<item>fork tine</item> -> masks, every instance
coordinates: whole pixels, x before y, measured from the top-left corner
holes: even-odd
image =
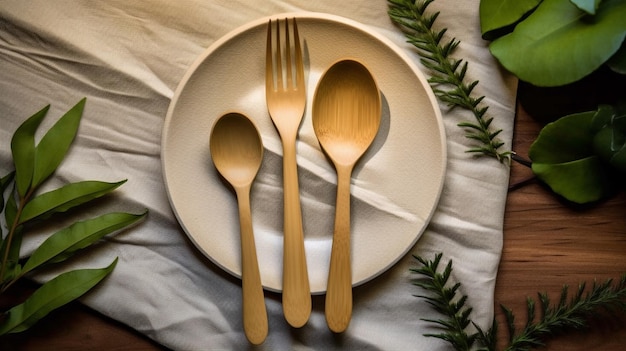
[[[272,41],[272,21],[270,18],[268,25],[267,33],[266,54],[266,91],[273,91],[275,82],[274,83],[273,70],[273,59],[272,52],[273,54]]]
[[[302,53],[297,25],[296,18],[293,18],[293,26],[295,46],[296,66],[296,85],[298,90],[304,91],[304,67]]]
[[[281,58],[282,54],[282,50],[280,36],[280,22],[278,19],[276,22],[276,48],[275,52],[276,60],[276,88],[278,91],[283,90],[282,64],[282,60]]]
[[[275,26],[270,19],[267,31],[266,56],[266,90],[273,92],[280,91],[299,90],[304,91],[304,73],[302,52],[296,20],[292,17],[292,35],[290,30],[289,19],[285,18],[285,25],[284,29],[285,33],[285,67],[282,63],[283,59],[283,45],[281,42],[281,29],[280,20],[276,20]],[[276,32],[275,40],[272,40],[272,33],[274,29]],[[294,42],[294,53],[292,53],[292,39]],[[295,63],[292,58],[295,53]],[[286,80],[286,85],[283,81]]]
[[[291,46],[290,41],[289,24],[289,20],[285,17],[285,30],[286,44],[285,42],[286,50],[286,65],[287,85],[287,89],[293,89],[292,66],[293,64],[291,58]]]

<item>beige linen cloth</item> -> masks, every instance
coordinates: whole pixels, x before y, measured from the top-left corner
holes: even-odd
[[[403,48],[418,64],[419,57],[387,15],[388,5],[384,0],[305,1],[295,0],[253,2],[245,0],[154,0],[146,1],[4,0],[0,5],[0,174],[6,174],[11,168],[10,137],[23,120],[47,104],[52,105],[42,131],[85,95],[87,103],[78,137],[64,163],[49,184],[53,187],[68,181],[95,179],[110,181],[128,179],[127,184],[93,208],[94,214],[104,210],[151,211],[146,222],[107,240],[61,268],[103,267],[119,256],[118,266],[106,281],[80,300],[85,304],[133,328],[169,348],[177,350],[239,350],[249,348],[241,326],[241,283],[201,255],[182,231],[170,208],[161,171],[160,144],[162,127],[173,92],[191,63],[210,45],[230,31],[253,20],[278,13],[304,11],[329,13],[358,21]],[[460,109],[451,110],[441,103],[447,138],[448,165],[442,196],[429,226],[410,252],[383,275],[354,290],[354,314],[347,332],[334,336],[326,327],[323,312],[323,297],[315,297],[313,313],[307,325],[297,330],[288,326],[283,317],[279,294],[265,294],[271,330],[260,350],[446,350],[450,347],[440,340],[422,336],[437,331],[420,319],[438,317],[424,300],[413,296],[422,292],[410,283],[416,277],[408,270],[416,265],[411,253],[431,259],[438,251],[454,261],[454,280],[463,283],[462,292],[470,296],[468,303],[474,307],[473,320],[483,327],[489,327],[494,310],[493,293],[503,240],[502,225],[509,171],[507,166],[489,158],[476,159],[466,152],[469,142],[457,124],[472,117]],[[503,129],[501,136],[509,149],[513,126],[516,80],[501,69],[489,53],[486,42],[479,37],[478,0],[436,0],[428,11],[442,11],[435,25],[462,41],[454,56],[469,61],[468,79],[480,81],[475,94],[485,95],[490,115],[495,117],[494,127]],[[44,231],[32,235],[24,244],[27,252],[46,236]],[[44,274],[35,278],[42,281],[50,277]]]

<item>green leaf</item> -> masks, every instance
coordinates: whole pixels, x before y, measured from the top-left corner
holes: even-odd
[[[35,134],[41,122],[48,112],[50,105],[48,105],[29,118],[16,130],[12,138],[11,143],[12,154],[15,167],[17,189],[20,196],[24,197],[31,186],[34,169],[35,157]]]
[[[593,148],[596,154],[604,161],[620,171],[626,174],[626,115],[617,115],[616,110],[609,106],[601,106],[598,112],[594,117],[593,123],[594,129],[597,131],[593,139]]]
[[[610,164],[614,167],[619,170],[624,174],[626,174],[626,145],[623,145],[622,148],[613,155],[610,160]],[[621,179],[623,185],[626,185],[626,182],[624,182],[624,178]]]
[[[5,204],[4,198],[4,194],[13,180],[15,175],[14,171],[8,174],[0,179],[0,212],[2,212],[4,208]],[[0,234],[0,236],[0,241],[2,238]],[[0,232],[1,234],[1,229]]]
[[[0,249],[0,253],[3,255],[7,255],[6,264],[4,275],[0,282],[0,284],[11,281],[15,277],[19,275],[21,271],[21,266],[19,263],[20,254],[20,250],[22,242],[23,234],[23,227],[20,226],[15,229],[10,241],[8,238],[4,240]],[[11,245],[7,253],[7,245]]]
[[[57,232],[44,241],[32,254],[22,268],[22,275],[46,263],[55,263],[60,262],[68,258],[78,251],[92,244],[106,235],[124,228],[135,223],[145,217],[146,213],[137,215],[126,213],[110,213],[88,220],[74,223],[69,227]]]
[[[536,176],[548,185],[554,192],[575,203],[585,203],[599,200],[615,191],[615,184],[611,175],[611,171],[607,166],[595,153],[593,146],[593,120],[597,113],[593,111],[563,117],[556,121],[545,126],[529,149],[529,156],[532,161],[532,169]]]
[[[532,163],[532,169],[536,176],[549,185],[554,192],[573,202],[581,204],[592,202],[599,200],[614,193],[616,189],[613,181],[610,176],[610,172],[603,161],[597,156],[592,156],[578,160],[555,164]]]
[[[620,116],[616,116],[613,120],[613,124],[615,128],[617,128],[623,132],[626,133],[626,104],[625,104],[620,108],[623,108],[616,113]]]
[[[594,135],[593,143],[594,149],[597,155],[603,160],[608,163],[609,163],[614,154],[620,150],[621,150],[624,144],[624,134],[620,131],[614,128],[607,127],[602,129]]]
[[[595,14],[598,7],[602,0],[569,0],[581,10],[591,15]]]
[[[591,125],[592,131],[596,132],[601,130],[603,128],[610,126],[614,123],[614,119],[616,115],[616,111],[614,107],[610,105],[603,105],[605,104],[599,106],[592,119],[592,123]]]
[[[528,18],[516,26],[514,31],[492,42],[490,50],[503,66],[522,80],[538,86],[559,86],[579,80],[597,69],[619,50],[626,35],[626,0],[606,0],[601,3],[595,16],[590,16],[579,9],[568,0],[544,0]]]
[[[17,214],[18,211],[15,190],[9,193],[9,197],[6,202],[5,206],[6,206],[4,214],[5,216],[5,221],[8,227],[10,228],[14,224]]]
[[[543,0],[481,0],[479,10],[482,38],[488,40],[492,40],[502,35],[511,31],[514,24],[521,20],[524,16],[535,8]]]
[[[68,150],[76,135],[86,100],[87,99],[83,98],[53,125],[43,137],[37,146],[35,152],[35,160],[32,183],[32,187],[37,187],[54,172],[64,158]]]
[[[559,163],[568,162],[584,158],[594,154],[592,146],[593,135],[592,130],[592,121],[596,113],[595,111],[590,111],[566,116],[546,125],[541,131],[537,138],[531,146],[529,152],[529,156],[533,162],[542,163]]]
[[[84,203],[102,196],[114,190],[126,182],[126,179],[119,182],[112,183],[97,181],[86,181],[71,183],[62,187],[37,196],[30,201],[25,205],[20,217],[20,223],[37,218],[44,217],[53,213],[62,212],[66,211],[73,207]]]
[[[117,262],[117,257],[108,267],[97,269],[81,269],[63,273],[44,284],[39,288],[23,303],[12,308],[7,312],[7,316],[0,325],[0,335],[20,332],[26,330],[50,312],[59,307],[78,298],[91,289],[109,274],[114,268]]]
[[[608,60],[607,64],[610,69],[619,74],[626,75],[626,40],[625,40],[619,50]]]

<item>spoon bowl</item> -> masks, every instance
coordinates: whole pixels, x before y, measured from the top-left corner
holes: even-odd
[[[260,168],[263,156],[263,148],[260,136],[257,129],[250,119],[243,115],[238,113],[229,113],[219,118],[214,125],[211,133],[210,144],[211,157],[215,166],[222,176],[234,187],[251,184]]]
[[[336,62],[322,76],[316,90],[312,107],[314,131],[323,149],[336,168],[337,174],[337,197],[333,239],[325,308],[325,313],[328,326],[333,332],[343,332],[347,327],[351,318],[352,308],[352,281],[350,251],[350,179],[354,166],[371,144],[378,133],[381,117],[381,96],[376,82],[367,68],[359,61],[347,59]]]
[[[355,163],[363,155],[374,139],[379,129],[381,117],[381,97],[376,83],[369,71],[361,62],[353,60],[341,60],[332,65],[321,78],[314,97],[313,114],[313,126],[317,137],[323,149],[335,164],[349,165]]]
[[[261,282],[253,233],[250,205],[250,194],[251,186],[260,168],[263,157],[263,147],[260,135],[254,123],[244,115],[237,113],[228,113],[217,120],[212,129],[210,139],[210,150],[213,163],[218,171],[234,188],[238,202],[241,242],[243,318],[244,331],[249,341],[254,344],[259,344],[264,341],[268,333],[268,323],[263,290]]]

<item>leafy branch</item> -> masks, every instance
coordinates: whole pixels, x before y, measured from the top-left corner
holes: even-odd
[[[424,334],[426,336],[439,338],[448,342],[454,346],[456,350],[469,350],[475,342],[477,334],[468,334],[465,330],[471,324],[470,316],[472,309],[465,306],[467,300],[467,296],[463,296],[457,300],[455,298],[461,285],[459,282],[448,288],[448,281],[452,272],[452,264],[451,260],[440,274],[438,270],[442,254],[438,254],[433,261],[427,261],[420,257],[414,256],[421,264],[420,268],[412,269],[412,272],[427,277],[423,280],[418,280],[413,283],[420,287],[431,295],[416,295],[423,298],[438,312],[444,316],[444,319],[423,319],[426,321],[436,324],[442,328],[443,332],[438,334]]]
[[[603,283],[594,283],[590,289],[586,289],[586,284],[580,284],[575,294],[570,297],[568,286],[563,286],[558,302],[553,304],[546,293],[538,293],[540,315],[536,313],[536,300],[527,298],[527,321],[523,329],[518,331],[515,326],[515,317],[513,311],[505,306],[501,306],[505,316],[510,339],[505,351],[526,351],[543,346],[547,340],[565,330],[589,328],[588,321],[599,312],[626,312],[626,274],[616,284],[610,279]],[[439,252],[432,261],[415,256],[416,260],[420,263],[420,267],[410,270],[423,278],[413,283],[422,288],[427,294],[417,295],[423,298],[438,312],[444,316],[440,319],[423,319],[437,325],[443,332],[436,334],[425,334],[425,336],[434,337],[447,341],[458,351],[470,350],[474,346],[478,346],[480,351],[496,351],[497,331],[498,325],[495,317],[489,330],[485,331],[470,320],[472,308],[466,305],[467,295],[459,296],[460,282],[450,286],[449,278],[452,272],[452,262],[451,260],[441,272],[439,266],[443,255]],[[476,331],[468,332],[470,324]]]
[[[431,76],[428,80],[436,96],[450,107],[457,106],[469,110],[475,118],[475,122],[462,122],[457,125],[466,129],[466,137],[477,142],[476,146],[469,148],[468,153],[493,157],[502,162],[509,161],[512,151],[499,151],[504,144],[498,137],[502,130],[493,130],[492,126],[493,118],[485,116],[489,106],[482,106],[483,96],[476,98],[472,96],[472,92],[479,82],[464,83],[468,65],[467,61],[452,58],[451,55],[460,42],[454,38],[447,41],[443,39],[447,29],[437,31],[432,28],[440,12],[426,14],[427,7],[435,0],[388,0],[390,18],[403,29],[409,42],[416,47],[421,63],[431,71]]]
[[[148,213],[135,214],[115,212],[77,222],[52,234],[27,257],[20,257],[22,241],[28,230],[45,222],[55,214],[64,212],[108,194],[123,184],[125,180],[111,183],[98,181],[83,181],[68,184],[53,190],[41,193],[39,189],[60,165],[76,136],[86,99],[82,99],[55,123],[36,144],[34,135],[49,110],[49,104],[26,120],[15,132],[10,142],[15,170],[0,179],[0,212],[4,211],[4,215],[7,228],[0,228],[0,295],[8,290],[15,282],[44,267],[67,260],[83,249],[97,242],[104,237],[136,223]],[[60,274],[40,287],[21,304],[14,306],[7,311],[0,311],[0,335],[24,331],[53,310],[83,295],[106,277],[115,268],[117,258],[106,267],[93,269],[78,269]]]

